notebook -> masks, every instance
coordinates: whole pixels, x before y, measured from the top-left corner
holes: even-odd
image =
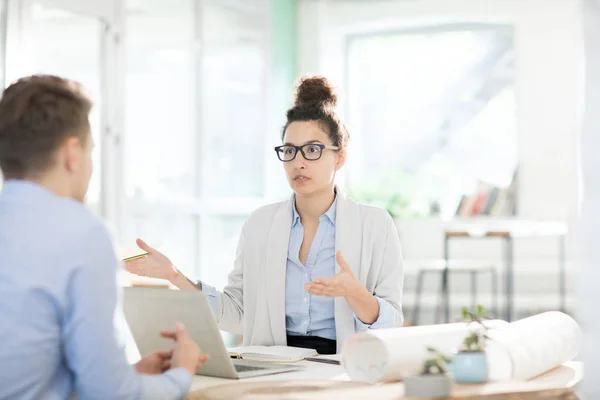
[[[319,354],[313,349],[309,349],[285,346],[246,346],[244,347],[229,348],[228,351],[232,358],[257,361],[280,362],[298,362],[303,360],[308,357],[312,357]]]

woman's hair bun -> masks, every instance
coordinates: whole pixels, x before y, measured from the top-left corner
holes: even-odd
[[[330,81],[326,78],[321,76],[307,76],[301,78],[297,86],[294,104],[296,106],[308,103],[316,103],[329,106],[335,108],[337,104],[337,96],[334,88]]]

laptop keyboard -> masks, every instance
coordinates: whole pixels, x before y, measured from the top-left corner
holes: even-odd
[[[259,370],[263,370],[267,369],[267,368],[255,366],[242,365],[234,364],[234,366],[236,370],[238,373],[243,372],[255,371]]]

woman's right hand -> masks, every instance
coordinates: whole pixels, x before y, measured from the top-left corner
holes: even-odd
[[[157,250],[151,247],[141,239],[137,239],[136,244],[149,255],[132,261],[126,262],[126,270],[131,273],[141,276],[168,280],[172,282],[177,276],[178,270],[174,267],[169,258]]]

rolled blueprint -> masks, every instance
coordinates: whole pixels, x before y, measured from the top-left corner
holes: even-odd
[[[490,338],[487,345],[490,380],[529,380],[575,358],[579,354],[582,343],[582,330],[575,320],[566,314],[556,311],[543,313],[517,321],[513,322],[506,326],[491,330],[488,334]]]
[[[404,376],[416,375],[422,371],[424,362],[430,355],[427,348],[433,347],[443,353],[450,355],[460,347],[462,341],[469,332],[469,324],[465,323],[444,324],[363,331],[352,336],[345,342],[342,351],[342,364],[345,368],[347,373],[352,380],[368,382],[389,381],[401,380]],[[486,326],[492,329],[508,325],[506,321],[498,320],[485,321]]]
[[[498,381],[511,380],[528,380],[574,359],[581,349],[582,333],[580,327],[572,318],[562,312],[547,312],[511,323],[499,320],[486,321],[488,340],[486,344],[488,363],[489,379]],[[425,361],[430,355],[426,348],[431,347],[450,356],[458,350],[469,331],[470,324],[462,323],[446,324],[364,331],[351,336],[343,346],[341,361],[347,373],[352,380],[366,382],[382,382],[402,380],[406,376],[421,373]]]

